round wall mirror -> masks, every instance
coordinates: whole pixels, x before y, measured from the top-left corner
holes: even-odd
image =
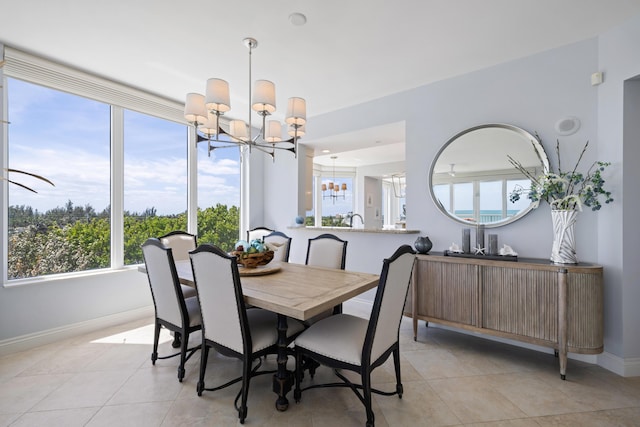
[[[469,225],[482,224],[489,228],[504,225],[522,217],[534,207],[530,200],[525,197],[514,203],[509,200],[509,195],[517,185],[527,189],[531,182],[509,162],[508,156],[518,161],[536,175],[549,168],[548,158],[539,140],[535,136],[520,128],[505,124],[485,124],[465,130],[450,138],[437,154],[430,168],[430,192],[435,204],[447,216],[458,222]]]

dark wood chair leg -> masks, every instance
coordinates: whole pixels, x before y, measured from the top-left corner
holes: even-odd
[[[247,416],[248,409],[247,408],[247,402],[251,376],[251,363],[250,356],[245,355],[245,359],[243,362],[243,374],[241,396],[241,402],[239,410],[239,419],[241,424],[243,424]]]
[[[361,373],[362,381],[362,385],[363,397],[366,413],[367,418],[366,427],[374,427],[374,413],[372,408],[371,383],[370,372],[366,371]]]
[[[399,348],[395,348],[393,352],[394,365],[396,377],[396,391],[398,394],[398,396],[401,400],[403,393],[403,386],[401,380],[400,359],[400,355]]]
[[[178,376],[179,382],[183,382],[182,381],[185,375],[185,369],[184,367],[186,362],[186,358],[189,335],[186,331],[183,331],[182,336],[180,355],[180,363],[178,369]]]
[[[154,341],[152,354],[151,356],[152,364],[155,365],[155,363],[158,358],[158,345],[161,326],[156,320],[155,326],[154,337]]]
[[[209,348],[205,343],[203,339],[201,351],[201,357],[200,366],[199,379],[197,385],[197,392],[198,396],[201,396],[204,390],[205,386],[204,380],[207,364]]]
[[[294,399],[296,403],[299,403],[301,399],[301,384],[303,377],[303,370],[302,355],[297,352],[295,354],[295,370],[294,374],[295,376],[295,380]]]

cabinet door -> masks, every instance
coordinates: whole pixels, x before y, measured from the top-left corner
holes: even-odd
[[[603,284],[601,270],[597,274],[569,273],[568,278],[567,301],[567,329],[569,350],[587,354],[597,354],[603,351]]]
[[[557,273],[553,271],[547,271],[526,269],[485,266],[482,273],[482,327],[498,331],[555,343],[558,339],[558,286]]]
[[[449,321],[469,325],[476,325],[478,317],[478,267],[474,265],[442,262],[433,262],[420,260],[416,265],[418,288],[418,316]]]

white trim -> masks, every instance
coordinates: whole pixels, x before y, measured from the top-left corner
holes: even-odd
[[[613,354],[606,352],[598,355],[598,365],[606,369],[624,377],[633,377],[640,376],[640,358],[631,358],[625,359]]]
[[[6,78],[4,74],[4,53],[5,49],[4,45],[0,42],[0,173],[4,174],[4,169],[8,167],[8,145],[4,142],[8,140],[8,105],[7,96],[5,96]],[[3,232],[0,236],[0,286],[7,282],[8,260],[7,254],[8,246],[8,234]],[[0,206],[8,206],[8,199],[7,182],[3,179],[0,183]],[[8,221],[8,209],[3,209],[0,213],[0,228],[4,228]]]
[[[111,268],[117,269],[124,266],[124,177],[125,173],[124,168],[124,108],[116,106],[111,106],[111,151],[110,165],[111,171],[111,184],[110,199],[111,213],[110,217],[111,225]]]
[[[7,339],[0,342],[0,356],[27,350],[40,346],[83,334],[128,322],[137,320],[147,318],[153,323],[154,309],[153,305],[145,307],[77,323]]]
[[[188,181],[187,188],[187,231],[192,234],[198,235],[197,217],[198,209],[198,164],[197,135],[195,127],[189,125],[188,129],[187,146],[187,177]]]

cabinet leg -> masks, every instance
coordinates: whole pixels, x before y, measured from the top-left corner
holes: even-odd
[[[559,353],[557,349],[555,350],[554,351],[554,355],[557,359],[559,357]]]
[[[558,271],[558,349],[559,355],[560,375],[562,380],[565,380],[566,376],[567,358],[567,339],[568,335],[567,326],[568,321],[567,308],[567,279],[568,269],[563,268]]]
[[[559,357],[560,373],[561,379],[564,380],[566,379],[567,356],[567,351],[560,351]]]

